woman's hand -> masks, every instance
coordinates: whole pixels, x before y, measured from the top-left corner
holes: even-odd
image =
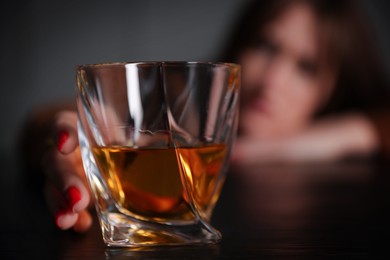
[[[49,148],[44,154],[42,160],[42,168],[46,178],[45,191],[45,196],[51,212],[55,217],[55,221],[58,227],[63,230],[72,228],[78,232],[84,232],[92,225],[92,219],[88,209],[90,202],[90,195],[81,159],[80,150],[78,143],[77,126],[77,116],[75,112],[71,111],[58,112],[54,118],[52,127],[53,131],[53,140],[55,140],[55,147]]]
[[[31,113],[22,130],[20,138],[20,151],[26,170],[26,179],[32,182],[39,180],[39,183],[34,183],[34,187],[43,187],[46,200],[57,226],[63,230],[72,229],[78,232],[83,232],[89,229],[92,223],[92,218],[88,210],[91,200],[90,192],[87,183],[81,159],[77,131],[77,116],[74,104],[69,102],[56,102],[38,108]],[[39,184],[43,178],[44,185]]]

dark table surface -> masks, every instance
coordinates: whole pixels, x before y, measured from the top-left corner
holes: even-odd
[[[39,194],[33,182],[23,177],[26,172],[22,171],[15,161],[3,155],[1,161],[3,168],[0,179],[1,226],[0,237],[0,259],[119,259],[131,257],[138,259],[190,259],[239,258],[250,259],[273,258],[358,258],[371,259],[376,256],[385,257],[388,253],[388,244],[390,240],[390,164],[384,160],[357,161],[329,164],[286,165],[260,166],[237,169],[230,172],[213,216],[212,225],[222,232],[223,238],[219,244],[206,246],[168,247],[141,249],[107,248],[102,241],[100,230],[96,218],[92,229],[84,234],[76,234],[70,231],[58,231]]]

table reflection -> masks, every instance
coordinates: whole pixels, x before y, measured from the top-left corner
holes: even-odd
[[[337,254],[341,252],[345,254],[365,254],[372,249],[372,243],[366,239],[376,233],[378,229],[375,221],[380,219],[384,221],[382,232],[388,227],[386,216],[388,207],[384,202],[389,200],[387,171],[385,165],[366,161],[348,161],[335,164],[327,164],[273,165],[235,169],[231,173],[227,188],[231,194],[228,200],[234,203],[235,210],[226,225],[238,228],[233,236],[244,237],[244,242],[239,247],[244,248],[261,255],[275,254],[288,255]],[[228,203],[224,197],[220,203]]]
[[[374,177],[371,175],[372,169],[366,164],[359,165],[355,164],[350,165],[346,164],[331,167],[324,165],[313,165],[310,167],[303,165],[288,165],[268,167],[257,169],[249,168],[233,174],[240,174],[237,181],[239,184],[239,208],[243,211],[242,215],[247,217],[249,222],[254,224],[255,226],[282,229],[305,228],[316,217],[319,207],[323,207],[327,202],[338,203],[353,198],[347,198],[352,194],[350,189],[356,189],[360,185],[365,185]]]
[[[5,208],[0,216],[0,220],[6,224],[1,233],[0,255],[13,258],[34,257],[52,259],[80,258],[85,259],[121,259],[125,257],[132,257],[136,259],[178,259],[251,258],[296,256],[313,257],[322,256],[365,257],[387,253],[387,242],[390,237],[390,169],[388,161],[351,161],[332,164],[271,165],[254,166],[236,169],[231,169],[212,218],[212,224],[224,234],[221,243],[213,245],[177,247],[129,248],[109,248],[104,245],[96,218],[92,229],[85,234],[76,234],[70,231],[65,232],[57,230],[41,196],[32,196],[29,183],[23,183],[22,178],[16,178],[6,183],[3,175],[1,180],[0,199]]]

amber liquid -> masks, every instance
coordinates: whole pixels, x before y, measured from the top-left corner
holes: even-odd
[[[207,216],[218,198],[223,180],[219,173],[226,156],[226,145],[219,144],[200,147],[182,148],[139,148],[117,147],[93,147],[92,151],[97,163],[114,199],[121,210],[130,215],[148,219],[165,221],[174,220],[192,220],[194,216],[190,203]]]

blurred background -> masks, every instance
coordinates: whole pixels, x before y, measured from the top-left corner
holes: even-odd
[[[15,142],[19,130],[23,122],[32,109],[49,101],[74,98],[75,85],[75,66],[80,64],[122,61],[171,60],[215,61],[229,34],[231,28],[237,20],[237,16],[248,0],[160,0],[99,0],[19,1],[6,0],[1,2],[0,30],[1,36],[0,48],[1,52],[0,75],[0,110],[1,116],[0,139],[0,152],[3,157],[15,153]],[[390,2],[383,0],[361,1],[367,11],[379,40],[378,45],[388,68],[390,63],[390,18],[388,14],[390,10]]]

